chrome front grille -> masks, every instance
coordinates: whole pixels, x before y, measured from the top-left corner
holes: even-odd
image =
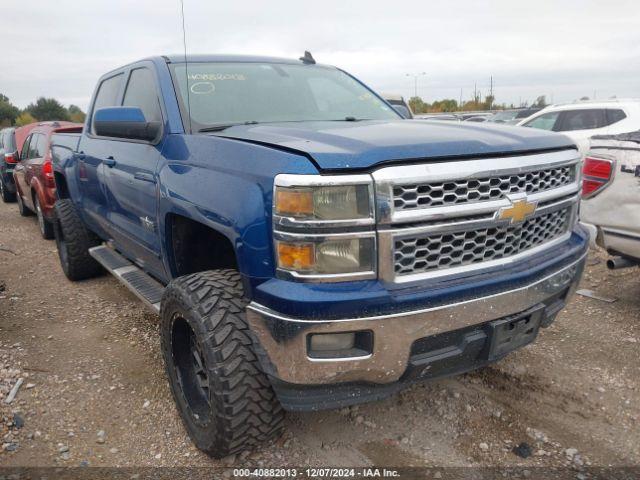
[[[447,206],[471,202],[480,202],[505,198],[507,194],[522,193],[531,194],[541,192],[571,184],[575,179],[575,169],[572,165],[562,167],[537,170],[508,175],[487,176],[478,178],[464,179],[443,182],[415,183],[393,186],[393,200],[395,209],[400,210]]]
[[[579,195],[579,155],[576,149],[526,156],[387,167],[373,172],[376,193],[379,255],[378,260],[380,278],[388,282],[403,283],[437,277],[464,274],[497,266],[524,258],[568,240],[577,218]]]
[[[568,231],[571,214],[571,208],[566,208],[531,218],[519,224],[480,228],[474,228],[444,233],[428,233],[395,240],[394,249],[394,270],[397,275],[408,275],[452,268],[500,259],[518,254],[561,236]]]

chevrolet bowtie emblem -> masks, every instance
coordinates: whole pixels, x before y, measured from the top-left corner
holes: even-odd
[[[525,199],[512,200],[511,206],[501,208],[496,215],[499,220],[510,220],[511,225],[512,224],[521,222],[534,213],[537,207],[537,202],[529,202]]]

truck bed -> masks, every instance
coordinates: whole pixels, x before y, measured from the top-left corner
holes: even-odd
[[[51,144],[52,161],[55,167],[56,164],[60,165],[63,164],[65,160],[72,156],[77,150],[82,133],[56,133],[52,135]]]

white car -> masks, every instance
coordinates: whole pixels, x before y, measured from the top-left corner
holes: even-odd
[[[627,100],[615,99],[604,101],[584,101],[566,104],[552,105],[519,122],[517,125],[554,131],[561,132],[573,139],[576,143],[582,154],[586,154],[589,149],[591,137],[595,135],[611,135],[635,131],[640,129],[640,100],[636,99]]]
[[[591,148],[584,160],[583,167],[583,199],[581,203],[581,222],[589,229],[592,241],[607,250],[614,257],[607,262],[609,269],[636,265],[640,263],[640,130],[632,133],[593,139]]]

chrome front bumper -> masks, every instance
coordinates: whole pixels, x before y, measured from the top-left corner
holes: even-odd
[[[578,260],[554,273],[523,287],[491,295],[414,311],[381,316],[330,320],[304,320],[282,315],[261,305],[252,302],[247,308],[247,316],[250,326],[260,345],[263,366],[267,372],[285,382],[302,385],[327,384],[349,382],[369,382],[383,384],[398,381],[407,368],[412,345],[418,339],[483,323],[522,312],[570,288],[567,297],[575,291],[584,266],[585,255]],[[373,331],[373,351],[369,356],[325,359],[310,358],[307,353],[307,335],[315,333],[332,333],[362,331]]]

